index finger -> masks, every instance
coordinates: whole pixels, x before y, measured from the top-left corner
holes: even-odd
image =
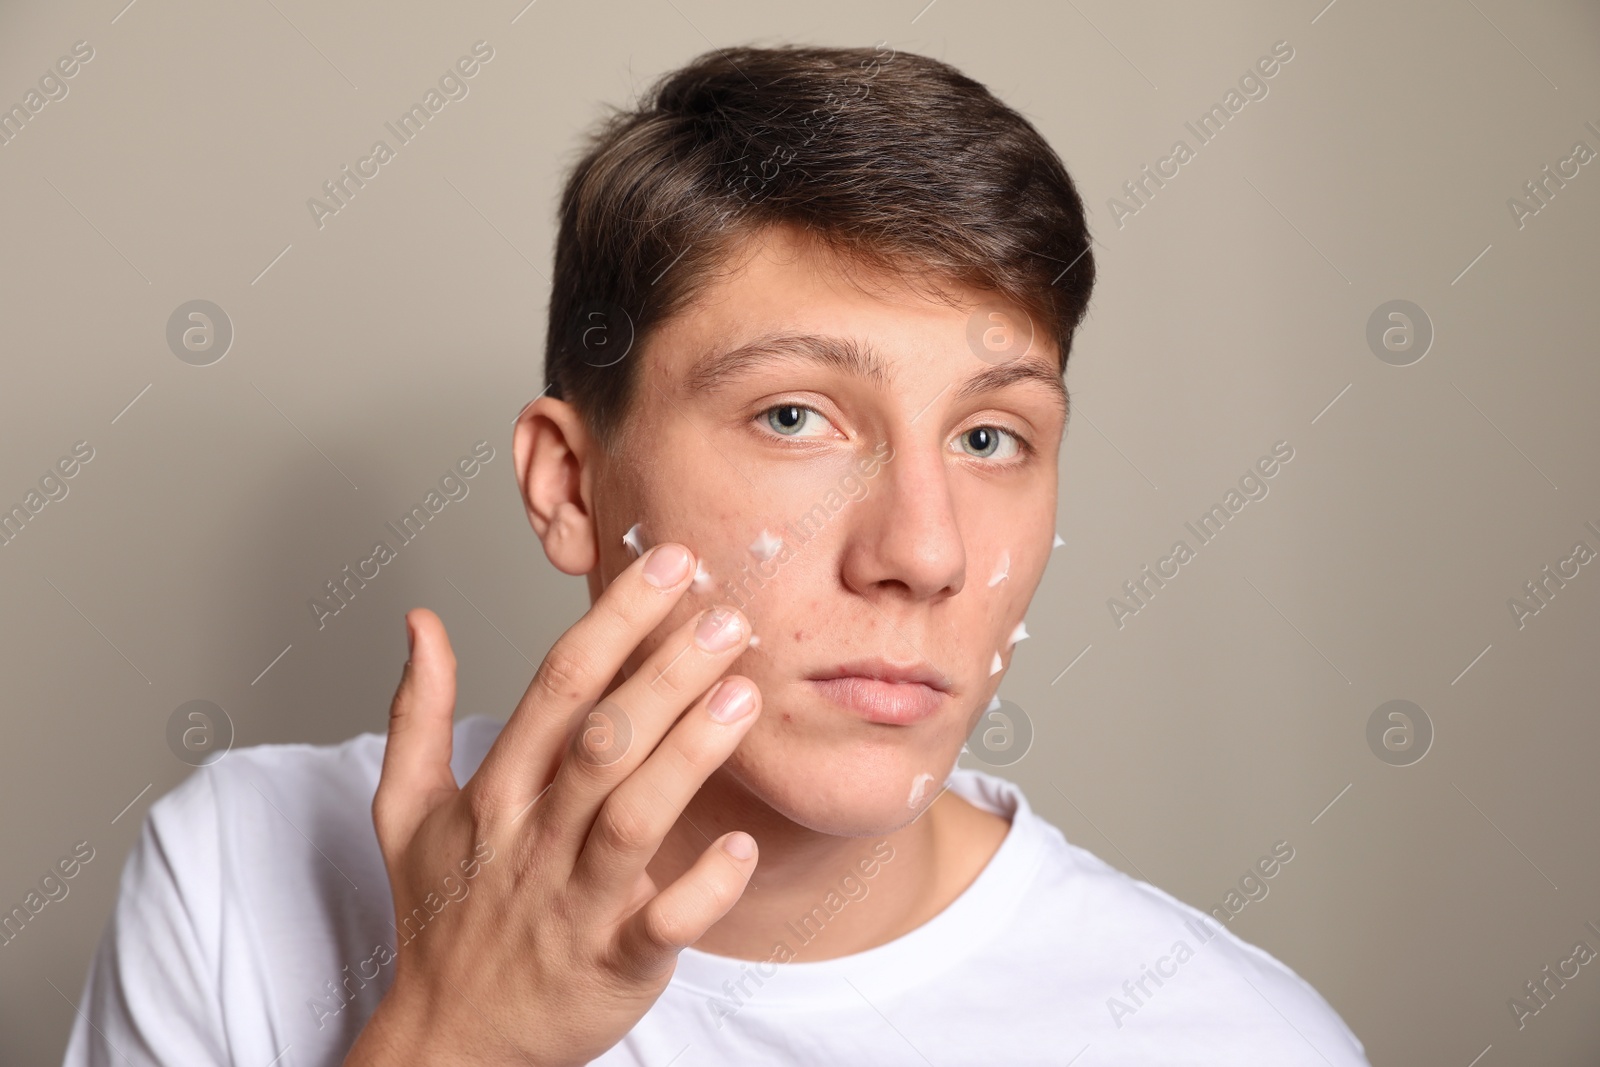
[[[570,716],[583,702],[597,700],[640,643],[666,619],[688,587],[696,566],[694,556],[684,545],[668,542],[652,547],[614,579],[586,613],[554,643],[470,784],[492,810],[523,810],[551,782],[561,758]]]

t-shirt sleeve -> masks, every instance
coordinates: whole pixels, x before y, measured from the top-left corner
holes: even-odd
[[[216,806],[209,774],[204,768],[152,806],[122,873],[116,904],[90,965],[64,1060],[64,1067],[112,1067],[116,1065],[227,1063],[228,1059],[216,976],[221,866],[219,859]]]

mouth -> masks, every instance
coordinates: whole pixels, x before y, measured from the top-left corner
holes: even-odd
[[[949,679],[925,664],[897,665],[881,660],[847,662],[813,675],[806,680],[822,696],[874,723],[890,725],[911,725],[928,719],[938,711],[951,689]]]

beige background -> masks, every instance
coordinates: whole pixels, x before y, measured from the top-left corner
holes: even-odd
[[[425,603],[445,616],[464,667],[460,712],[505,715],[546,646],[584,606],[581,584],[552,571],[519,512],[509,465],[509,421],[537,391],[555,194],[581,128],[652,77],[716,42],[889,43],[949,59],[1031,117],[1059,150],[1091,206],[1103,277],[1068,377],[1078,405],[1064,452],[1058,548],[1002,694],[1026,710],[1038,737],[1010,775],[1070,838],[1201,908],[1215,903],[1277,839],[1297,855],[1232,925],[1322,990],[1382,1064],[1572,1064],[1600,1055],[1600,974],[1589,967],[1519,1032],[1506,1001],[1600,921],[1600,855],[1595,839],[1600,566],[1590,565],[1519,631],[1506,602],[1600,523],[1595,279],[1600,260],[1600,163],[1590,164],[1519,230],[1505,202],[1580,139],[1600,151],[1600,12],[1576,2],[1126,4],[858,3],[375,3],[72,0],[0,7],[0,104],[10,107],[78,39],[96,56],[0,155],[1,503],[12,503],[81,438],[96,457],[0,556],[5,744],[0,746],[0,904],[8,910],[74,841],[91,841],[96,859],[0,956],[0,1061],[43,1064],[59,1057],[89,957],[144,810],[189,772],[164,742],[168,715],[192,698],[222,704],[243,743],[329,742],[381,726],[404,653],[401,611]],[[319,633],[305,603],[481,437],[498,451],[470,490]],[[471,87],[319,231],[304,204],[480,38],[496,50]],[[1105,604],[1280,439],[1296,450],[1270,488],[1120,631]],[[1197,158],[1120,230],[1105,205],[1280,39],[1296,56]],[[1393,697],[1418,702],[1437,733],[1426,759],[1403,768],[1379,761],[1364,738],[1372,710]],[[1427,357],[1405,368],[1379,362],[1364,338],[1373,309],[1396,297],[1419,303],[1437,332]],[[223,306],[237,334],[224,360],[198,369],[167,350],[167,317],[195,297]]]

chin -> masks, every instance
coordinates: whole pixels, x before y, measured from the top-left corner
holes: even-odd
[[[798,728],[799,722],[784,723],[778,709],[771,706],[723,767],[745,790],[790,821],[818,833],[851,837],[882,836],[910,824],[937,798],[959,754],[964,734],[949,739],[928,730],[915,737],[903,734],[896,728],[878,728],[877,740],[862,738],[857,730],[815,732]]]

